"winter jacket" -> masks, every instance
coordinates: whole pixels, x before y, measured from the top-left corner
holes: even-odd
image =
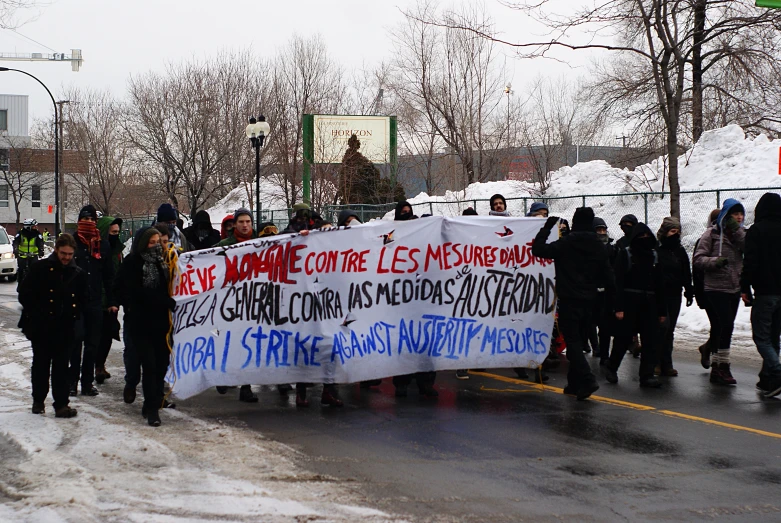
[[[192,250],[200,250],[209,248],[221,241],[220,232],[213,228],[210,217],[207,211],[201,210],[196,213],[192,225],[184,229],[183,234],[186,238]]]
[[[229,237],[225,238],[225,239],[218,242],[215,246],[220,247],[224,246],[228,246],[236,244],[241,242],[235,237],[235,228]],[[251,239],[255,239],[259,237],[254,229],[251,233]]]
[[[310,211],[310,218],[305,222],[292,219],[287,226],[282,232],[283,234],[290,233],[296,233],[305,230],[315,230],[321,228],[321,227],[331,223],[324,220],[316,211]]]
[[[89,247],[80,240],[78,236],[74,236],[76,240],[77,247],[74,256],[74,261],[78,267],[82,269],[86,274],[88,286],[88,304],[94,306],[100,306],[103,301],[103,293],[105,293],[107,304],[112,302],[111,295],[114,279],[114,264],[112,259],[110,246],[107,240],[101,238],[100,245],[100,260],[90,255]]]
[[[125,243],[120,241],[112,246],[109,240],[109,230],[112,225],[119,224],[121,229],[122,220],[119,218],[115,218],[108,216],[104,216],[97,220],[97,228],[99,231],[102,239],[104,239],[108,242],[112,261],[114,278],[117,275],[124,256]],[[108,307],[108,303],[105,290],[102,295],[102,303],[104,307]]]
[[[687,298],[694,298],[690,260],[686,251],[680,243],[679,237],[677,242],[667,238],[662,238],[660,246],[656,249],[658,261],[663,278],[663,282],[665,293],[668,297],[679,296],[684,289]]]
[[[170,312],[175,308],[175,303],[169,294],[168,287],[165,283],[163,270],[159,270],[161,281],[161,285],[154,289],[144,288],[143,283],[143,269],[144,261],[138,253],[132,253],[125,258],[120,270],[114,290],[115,294],[113,305],[123,307],[125,328],[129,330],[130,336],[139,339],[151,335],[166,335],[170,326]]]
[[[638,223],[633,229],[628,248],[620,250],[617,256],[615,268],[616,289],[615,302],[615,312],[623,312],[631,295],[645,296],[654,299],[659,318],[666,316],[666,309],[664,279],[661,266],[658,262],[653,249],[644,252],[639,248],[640,236],[648,233],[655,244],[656,240],[649,228],[644,223]]]
[[[753,287],[754,293],[758,295],[781,295],[781,196],[775,193],[766,193],[760,199],[755,208],[755,222],[748,230],[745,237],[745,248],[743,266],[740,282],[741,292],[751,296]]]
[[[50,256],[31,265],[28,275],[20,285],[19,300],[23,308],[22,317],[19,325],[29,340],[57,340],[72,335],[74,322],[79,319],[87,301],[87,275],[72,261],[68,266],[64,266],[53,252]]]
[[[42,235],[35,229],[22,229],[14,238],[13,243],[13,247],[16,257],[21,258],[30,258],[39,259],[44,256],[44,241]]]
[[[729,234],[723,230],[723,223],[731,208],[741,204],[733,199],[729,199],[724,202],[724,206],[715,223],[706,229],[699,241],[693,257],[694,266],[704,271],[704,290],[706,291],[736,294],[740,292],[740,277],[743,265],[743,253],[745,241],[745,230],[741,226],[733,233]],[[722,257],[728,260],[727,265],[720,268],[717,267],[717,260]]]
[[[552,230],[544,227],[535,236],[531,252],[535,256],[555,260],[556,292],[563,300],[585,302],[596,300],[600,288],[606,289],[608,293],[613,293],[615,284],[605,247],[594,232],[574,231],[558,240],[548,244],[546,242]]]

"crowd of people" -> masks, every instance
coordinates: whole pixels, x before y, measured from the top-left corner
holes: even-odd
[[[747,231],[744,227],[745,210],[740,202],[731,198],[711,213],[705,230],[694,249],[692,262],[681,243],[681,224],[677,218],[665,217],[656,233],[630,213],[619,221],[623,236],[615,241],[610,237],[608,224],[588,207],[578,208],[570,222],[550,215],[546,203],[534,202],[525,216],[546,219],[532,245],[533,255],[555,261],[557,316],[550,353],[542,369],[514,369],[519,378],[542,382],[549,380],[545,371],[559,366],[558,352],[565,347],[569,364],[565,392],[586,400],[600,386],[585,354],[593,352],[608,383],[618,383],[618,370],[627,352],[639,358],[639,386],[659,389],[662,377],[678,376],[673,361],[675,327],[684,300],[687,307],[696,302],[706,311],[711,325],[709,337],[699,348],[702,366],[710,369],[710,381],[717,385],[736,385],[730,369],[730,349],[733,327],[740,302],[753,307],[751,317],[754,341],[763,360],[757,390],[767,398],[781,394],[781,364],[778,359],[781,324],[781,195],[767,192],[755,207],[755,222]],[[123,335],[125,376],[123,401],[134,404],[140,383],[144,399],[141,412],[150,426],[161,426],[160,410],[176,406],[167,399],[165,378],[171,353],[171,322],[175,304],[172,297],[177,259],[181,252],[229,245],[280,234],[274,222],[255,224],[251,210],[242,207],[224,218],[217,232],[207,211],[198,211],[191,226],[183,229],[176,211],[169,203],[159,207],[154,225],[136,230],[128,253],[120,237],[122,219],[100,215],[91,204],[80,210],[76,230],[56,237],[53,254],[45,258],[38,233],[27,223],[18,237],[17,257],[35,259],[24,263],[24,277],[20,277],[19,300],[24,310],[19,325],[33,347],[32,378],[33,413],[43,414],[50,381],[56,418],[70,418],[78,414],[68,403],[72,395],[97,396],[98,386],[111,377],[105,366],[113,340]],[[303,202],[294,206],[290,222],[282,232],[305,234],[334,226]],[[405,397],[413,380],[422,396],[437,397],[434,371],[392,377],[396,397]],[[342,407],[336,384],[323,386],[321,405]],[[505,198],[498,193],[490,199],[490,216],[510,217]],[[408,201],[396,204],[395,221],[418,219]],[[359,214],[345,209],[339,216],[336,227],[361,225]],[[296,383],[296,406],[307,407],[309,383]],[[258,402],[250,384],[239,387],[239,401]],[[276,388],[283,396],[294,390],[292,384],[281,384]],[[364,390],[382,384],[380,379],[360,383]],[[459,369],[455,377],[469,380],[469,369]],[[120,328],[118,309],[124,309],[124,329]],[[470,206],[463,215],[478,215]],[[231,387],[216,387],[224,395]],[[549,239],[555,227],[557,238]]]

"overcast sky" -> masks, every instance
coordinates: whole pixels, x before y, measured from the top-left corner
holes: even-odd
[[[320,33],[327,44],[332,57],[349,68],[372,65],[393,55],[388,30],[404,20],[401,10],[415,4],[415,0],[363,1],[286,0],[281,2],[224,0],[220,2],[199,0],[180,1],[168,0],[43,0],[45,4],[36,19],[18,28],[18,33],[0,29],[0,51],[26,53],[70,52],[70,48],[81,48],[85,62],[80,73],[71,72],[70,63],[0,62],[4,66],[23,69],[39,77],[56,95],[62,88],[71,85],[94,88],[108,88],[123,97],[129,74],[164,70],[166,63],[213,55],[223,49],[251,49],[263,56],[270,56],[295,33],[304,36]],[[43,89],[32,80],[17,73],[0,73],[0,94],[29,94],[31,118],[51,116],[51,102]],[[486,9],[495,19],[497,28],[507,39],[520,40],[540,31],[519,13],[500,5],[499,0],[485,0]],[[508,50],[508,80],[518,87],[527,79],[540,72],[558,75],[579,73],[563,65],[549,60],[521,61],[512,59],[512,51]],[[584,65],[589,58],[584,54],[569,53],[573,65]]]

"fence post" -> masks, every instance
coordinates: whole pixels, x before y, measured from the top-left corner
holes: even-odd
[[[716,207],[719,208],[721,207],[720,196],[720,192],[718,189],[716,192],[717,203]]]
[[[586,207],[586,197],[584,194],[582,197],[582,207]]]
[[[524,208],[524,217],[527,213],[528,215],[528,211],[527,204],[528,206],[527,198],[525,197],[523,198]]]
[[[647,226],[648,220],[648,193],[643,193],[644,201],[644,221]]]
[[[433,217],[433,204],[430,200],[429,202],[429,207],[430,213]]]

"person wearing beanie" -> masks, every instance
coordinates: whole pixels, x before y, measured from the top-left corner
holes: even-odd
[[[632,229],[638,224],[638,220],[636,216],[632,214],[627,214],[622,217],[619,223],[621,229],[624,234],[625,235],[616,242],[616,255],[618,250],[619,249],[624,249],[627,247],[632,236]]]
[[[103,316],[100,340],[95,360],[95,379],[98,384],[102,384],[107,379],[111,377],[105,366],[113,339],[119,340],[120,326],[116,312],[109,312],[107,298],[104,291],[103,296]],[[118,272],[124,257],[123,253],[125,245],[120,238],[121,227],[123,222],[121,218],[116,218],[109,216],[103,216],[97,220],[97,227],[102,238],[108,239],[115,278]]]
[[[328,221],[323,219],[320,214],[312,210],[307,203],[302,202],[295,204],[292,208],[292,214],[290,222],[282,233],[299,233],[306,236],[311,230],[323,230],[330,229],[333,225]]]
[[[70,395],[75,396],[79,382],[81,383],[81,394],[85,396],[95,396],[100,394],[93,384],[95,376],[95,364],[101,335],[104,312],[104,301],[110,304],[114,278],[114,262],[110,245],[97,228],[98,213],[93,205],[86,205],[80,211],[75,235],[76,247],[74,255],[74,262],[87,276],[87,300],[82,314],[77,323],[76,336],[73,342],[69,371],[70,387]],[[105,311],[112,314],[116,313],[118,309],[110,305]]]
[[[122,264],[113,296],[113,304],[124,308],[125,330],[137,352],[141,367],[144,401],[141,412],[150,426],[157,427],[161,425],[159,411],[164,405],[164,379],[168,369],[170,357],[168,335],[171,325],[171,314],[175,307],[175,302],[171,296],[169,284],[169,269],[165,261],[159,231],[153,227],[145,227],[136,231],[130,253]]]
[[[469,207],[462,212],[462,216],[477,216],[478,214],[476,210],[472,207]]]
[[[616,334],[612,352],[603,373],[610,384],[619,382],[617,372],[626,353],[632,342],[633,335],[639,332],[642,342],[639,371],[640,386],[647,388],[659,388],[663,384],[653,375],[657,364],[657,345],[660,327],[666,319],[667,309],[664,287],[664,276],[656,254],[657,241],[648,226],[642,223],[638,223],[632,227],[632,236],[627,248],[621,250],[617,256],[615,271],[616,287],[615,302]]]
[[[703,292],[705,307],[711,326],[708,347],[711,354],[701,352],[701,364],[710,363],[711,372],[710,381],[718,385],[733,385],[737,383],[730,371],[730,349],[734,323],[740,303],[740,276],[743,266],[743,256],[746,234],[743,225],[745,214],[744,207],[737,199],[728,198],[724,203],[715,221],[708,227],[699,240],[693,256],[693,265],[704,273]],[[710,355],[710,361],[705,357]]]
[[[178,252],[185,252],[193,250],[187,239],[183,234],[178,225],[178,212],[170,203],[165,203],[160,205],[157,212],[156,223],[160,223],[164,224],[169,228],[170,236],[170,242],[177,248]]]
[[[220,234],[217,230],[213,228],[210,216],[206,210],[201,210],[196,213],[191,226],[184,229],[183,234],[193,250],[200,250],[210,248],[220,241]]]
[[[694,292],[692,281],[690,260],[685,249],[681,244],[681,225],[679,219],[672,217],[665,217],[657,233],[659,244],[656,250],[658,260],[663,278],[666,309],[666,320],[662,327],[658,352],[659,363],[655,373],[665,376],[677,376],[679,372],[673,367],[672,355],[674,340],[674,333],[681,307],[682,299],[682,290],[685,297],[687,308],[693,304]]]
[[[356,211],[348,209],[344,209],[339,213],[337,222],[337,226],[341,227],[348,226],[352,226],[359,225],[363,222],[360,221],[359,215]]]
[[[570,363],[565,394],[575,395],[578,400],[584,400],[600,388],[584,354],[584,349],[587,343],[586,334],[593,320],[592,316],[600,287],[613,292],[614,282],[607,255],[603,245],[593,231],[594,212],[590,207],[577,208],[572,221],[572,231],[567,235],[551,243],[546,243],[559,217],[549,217],[534,239],[532,246],[532,255],[554,260],[556,277],[556,291],[558,298],[558,326],[567,345],[567,357]]]
[[[528,211],[525,217],[538,217],[547,218],[549,214],[549,209],[547,205],[543,202],[533,202]]]
[[[776,193],[765,193],[756,205],[754,214],[755,222],[746,234],[743,270],[741,276],[741,296],[746,306],[751,305],[751,323],[754,342],[763,361],[756,390],[767,397],[774,397],[781,394],[781,362],[779,362],[779,348],[781,340],[781,260],[781,196]]]
[[[220,239],[223,240],[229,237],[232,233],[234,227],[235,221],[233,215],[229,214],[224,217],[221,223]]]
[[[589,334],[589,340],[592,345],[593,353],[593,357],[598,357],[601,366],[606,365],[609,357],[610,343],[613,332],[614,315],[612,297],[607,294],[603,288],[599,292],[599,297],[595,317],[595,322],[594,326]],[[609,260],[614,260],[614,247],[608,233],[608,227],[604,219],[595,216],[593,223],[593,228],[598,237],[603,244]]]

